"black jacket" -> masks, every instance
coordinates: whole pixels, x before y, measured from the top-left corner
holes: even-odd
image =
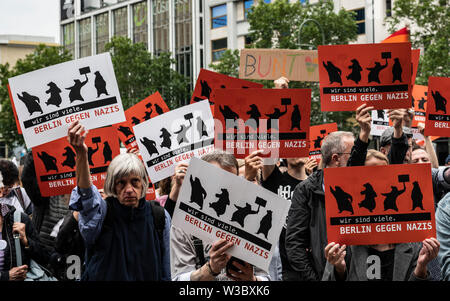
[[[320,281],[327,261],[324,256],[324,249],[327,244],[325,202],[325,196],[323,186],[323,170],[317,170],[306,179],[297,185],[294,191],[291,206],[288,215],[288,219],[285,242],[287,257],[293,269],[299,273],[299,280],[302,281],[308,280],[313,281]],[[363,166],[365,163],[366,156],[369,143],[362,142],[358,137],[355,141],[347,166]]]
[[[26,234],[29,246],[26,250],[21,244],[22,252],[22,263],[29,266],[30,258],[42,265],[46,265],[49,259],[49,255],[43,247],[40,241],[40,239],[29,217],[25,213],[21,213],[21,222],[25,224]],[[17,266],[16,259],[16,252],[13,235],[14,214],[15,208],[11,206],[8,206],[10,210],[3,218],[2,238],[8,243],[4,254],[4,263],[3,270],[0,271],[0,281],[9,281],[9,270],[12,268]]]

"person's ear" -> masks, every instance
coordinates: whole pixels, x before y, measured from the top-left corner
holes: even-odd
[[[337,154],[332,154],[331,161],[332,165],[337,165],[337,164],[339,161],[339,155]]]

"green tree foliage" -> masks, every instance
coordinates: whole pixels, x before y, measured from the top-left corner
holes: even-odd
[[[421,56],[416,80],[416,84],[427,85],[429,76],[450,77],[450,12],[448,0],[395,0],[391,17],[386,18],[390,32],[394,32],[404,26],[404,24],[408,24],[411,31],[410,36],[413,48],[417,49],[421,49]]]
[[[9,96],[7,87],[9,78],[16,76],[49,66],[71,60],[72,58],[70,53],[62,47],[49,47],[42,44],[37,47],[34,52],[28,55],[23,59],[19,59],[14,67],[12,68],[7,64],[4,65],[0,64],[0,102],[1,106],[0,115],[0,134],[2,139],[11,147],[24,144],[22,135],[19,135],[17,129]]]
[[[306,49],[304,48],[317,49],[317,45],[340,44],[346,44],[357,39],[357,27],[354,17],[354,13],[340,9],[336,14],[333,1],[322,1],[312,4],[291,3],[287,0],[277,0],[267,4],[260,0],[248,12],[247,18],[250,25],[249,36],[252,42],[248,47],[253,48]],[[320,101],[319,84],[311,82],[290,82],[290,88],[307,88],[312,90],[311,125],[326,123],[337,122],[340,130],[353,130],[356,121],[352,117],[354,112],[321,112]],[[239,51],[226,50],[219,62],[209,66],[215,71],[237,77],[239,72]],[[257,82],[263,83],[265,88],[273,88],[273,81],[262,80]],[[308,19],[312,19],[319,23],[323,30],[323,34],[317,25],[311,21],[306,22],[300,30],[301,24]],[[304,47],[299,47],[299,36],[301,32],[301,42]]]
[[[152,56],[146,49],[143,43],[137,43],[133,44],[130,39],[123,37],[113,37],[110,42],[106,44],[105,49],[111,52],[115,73],[124,108],[127,109],[140,101],[146,97],[158,91],[167,104],[172,109],[184,105],[189,97],[190,90],[189,83],[189,79],[172,69],[176,62],[170,55],[170,53],[163,53],[158,56]]]

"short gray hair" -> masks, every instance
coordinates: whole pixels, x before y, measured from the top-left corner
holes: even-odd
[[[201,157],[202,160],[210,163],[211,162],[215,162],[219,164],[220,166],[228,168],[236,168],[237,172],[238,175],[239,173],[239,165],[237,160],[234,155],[224,151],[220,149],[216,149],[210,153],[206,154]]]
[[[324,138],[321,148],[321,156],[322,154],[321,167],[325,167],[329,165],[333,154],[345,152],[346,147],[343,141],[343,137],[349,137],[354,139],[353,133],[345,131],[337,131],[331,133]]]
[[[136,155],[132,153],[124,153],[115,157],[111,162],[108,168],[104,185],[104,191],[107,196],[118,197],[115,190],[115,181],[123,177],[131,175],[135,175],[141,178],[143,186],[142,194],[139,198],[145,197],[149,185],[149,181],[145,167],[142,162],[140,158]]]

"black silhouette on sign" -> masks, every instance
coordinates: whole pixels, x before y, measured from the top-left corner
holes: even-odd
[[[403,193],[404,193],[406,189],[404,181],[403,184],[404,188],[402,190],[398,190],[398,188],[394,186],[391,186],[391,191],[387,193],[382,193],[383,196],[385,196],[384,205],[384,211],[386,211],[390,209],[397,211],[398,211],[398,208],[396,202],[397,198]]]
[[[261,219],[259,228],[256,234],[260,234],[260,233],[264,234],[264,235],[267,240],[268,233],[272,227],[272,213],[274,213],[270,210],[267,210],[267,212],[265,216]]]
[[[66,157],[66,158],[62,164],[60,165],[69,167],[72,169],[75,167],[76,163],[76,155],[72,148],[68,146],[66,148],[65,146],[65,151],[62,155]]]
[[[154,104],[155,108],[156,111],[158,115],[160,115],[164,113],[163,109],[157,104]]]
[[[392,82],[393,83],[398,80],[398,81],[402,82],[401,75],[402,77],[402,67],[400,63],[399,58],[395,58],[394,60],[394,64],[392,68],[393,79]]]
[[[147,150],[150,157],[154,154],[160,155],[156,147],[156,142],[147,138],[148,137],[144,137],[143,140],[141,137],[140,141],[145,147]]]
[[[380,84],[379,74],[382,70],[388,66],[388,64],[387,59],[390,58],[390,53],[388,52],[384,53],[382,53],[382,58],[384,58],[387,60],[386,61],[385,65],[381,65],[379,62],[375,62],[375,64],[373,67],[367,68],[366,69],[370,71],[368,75],[368,82],[376,82]]]
[[[205,124],[201,118],[200,116],[198,117],[197,118],[197,130],[201,139],[203,136],[207,136],[208,138],[208,134],[207,129]]]
[[[147,120],[151,119],[151,115],[153,111],[152,105],[153,104],[149,103],[148,104],[144,106],[147,108],[151,108],[150,111],[146,111],[145,116],[144,114],[143,120]]]
[[[359,60],[353,59],[351,60],[352,64],[348,68],[352,70],[352,72],[348,75],[346,76],[347,80],[351,80],[355,82],[357,84],[360,82],[361,78],[361,71],[363,70],[358,61]]]
[[[228,128],[228,121],[231,120],[235,121],[235,120],[239,119],[239,115],[233,111],[231,109],[229,106],[225,105],[223,108],[220,106],[219,105],[219,109],[223,116],[226,124],[227,130]],[[233,121],[233,128],[237,128],[237,127]]]
[[[99,149],[98,142],[95,149],[91,147],[88,147],[88,159],[89,165],[93,166],[94,164],[92,160],[93,156]]]
[[[95,87],[97,91],[97,97],[99,97],[103,94],[109,95],[106,89],[106,83],[99,71],[97,71],[93,74],[95,74],[95,79],[94,81]]]
[[[447,100],[441,95],[439,91],[432,91],[432,95],[435,103],[435,112],[442,111],[445,113],[443,114],[447,114],[446,111]]]
[[[69,98],[71,103],[77,100],[84,101],[84,99],[81,95],[81,88],[85,85],[86,85],[88,81],[87,74],[86,70],[84,74],[87,80],[83,81],[83,82],[78,79],[75,79],[74,81],[74,85],[71,87],[66,88],[66,90],[70,90],[69,94]],[[82,72],[80,68],[80,73]]]
[[[106,141],[105,140],[103,150],[104,164],[106,164],[108,162],[112,161],[112,151],[110,146],[108,142]]]
[[[321,143],[324,138],[325,138],[326,134],[326,130],[324,129],[322,130],[320,130],[321,135],[322,133],[322,137],[320,136],[316,136],[318,137],[314,140],[314,148],[317,149],[321,148]]]
[[[365,190],[361,191],[361,195],[365,195],[365,199],[358,204],[360,208],[365,208],[369,210],[371,212],[375,209],[376,205],[376,203],[375,199],[377,196],[377,195],[373,188],[371,184],[367,183],[366,182],[363,186],[365,187]]]
[[[209,206],[214,209],[218,217],[219,217],[224,214],[228,205],[230,205],[229,194],[228,190],[226,189],[221,189],[222,192],[220,193],[215,194],[215,195],[218,199],[218,201],[216,202],[210,203]]]
[[[385,117],[385,111],[383,110],[377,110],[377,118],[379,119],[383,119],[384,121]]]
[[[186,136],[188,130],[192,127],[192,123],[190,119],[189,121],[189,126],[185,126],[184,124],[180,125],[180,129],[173,134],[177,134],[177,141],[179,145],[182,143],[189,143],[189,141]]]
[[[342,72],[338,67],[334,66],[334,65],[331,61],[327,61],[327,63],[326,65],[324,61],[323,63],[323,67],[324,66],[328,73],[330,84],[334,83],[334,82],[342,84],[341,76]]]
[[[294,109],[291,115],[291,129],[289,130],[294,130],[292,129],[296,128],[299,130],[301,130],[300,123],[301,125],[301,114],[298,104],[294,105]]]
[[[344,191],[341,187],[337,186],[336,185],[334,190],[330,185],[330,189],[337,202],[339,213],[343,211],[348,211],[352,213],[350,214],[354,214],[353,208],[352,205],[353,200],[352,196]]]
[[[47,100],[46,105],[54,105],[57,107],[59,107],[62,102],[62,97],[61,99],[60,93],[62,92],[60,88],[53,82],[51,82],[46,85],[50,88],[46,91],[45,92],[46,94],[50,94],[50,98]]]
[[[423,210],[424,210],[422,200],[423,202],[423,195],[421,191],[421,189],[418,182],[416,181],[414,182],[413,183],[413,187],[411,195],[412,203],[412,211],[416,209],[418,207]]]
[[[42,115],[43,111],[39,104],[40,102],[39,98],[35,96],[31,95],[26,92],[22,92],[22,96],[19,94],[17,94],[19,99],[24,103],[27,108],[28,112],[29,112],[30,116],[35,112],[40,112]]]
[[[197,102],[206,99],[208,99],[210,105],[214,105],[214,103],[210,101],[210,95],[212,91],[212,90],[209,86],[206,80],[200,80],[201,88],[201,96],[206,98],[204,98],[194,97],[193,101]]]
[[[425,110],[424,105],[427,101],[427,98],[426,100],[423,96],[419,101],[418,108],[422,110]],[[425,92],[425,95],[427,95],[427,92]]]
[[[47,172],[51,170],[56,170],[54,171],[58,172],[57,162],[56,158],[48,154],[48,153],[44,151],[40,153],[38,152],[37,154],[43,163]]]
[[[163,128],[159,131],[161,131],[161,135],[158,137],[163,138],[163,140],[160,146],[162,149],[162,147],[166,147],[166,148],[170,149],[171,145],[171,135],[169,131],[167,129]]]
[[[137,117],[132,117],[131,120],[132,120],[132,124],[137,125],[141,122],[140,121]]]
[[[254,104],[251,104],[250,106],[250,110],[246,112],[250,117],[245,123],[246,126],[250,126],[251,127],[256,126],[255,131],[259,126],[259,120],[261,116],[261,112],[260,114],[258,107]]]
[[[278,124],[280,116],[281,117],[287,113],[287,106],[284,112],[281,112],[279,108],[274,108],[274,112],[270,114],[265,114],[269,119],[267,123],[267,129],[269,129],[273,128],[278,129]]]
[[[201,211],[203,207],[204,199],[206,198],[207,194],[205,190],[201,184],[200,179],[196,177],[194,180],[191,174],[190,178],[191,188],[191,192],[190,203],[196,203],[200,208]]]
[[[133,133],[129,127],[121,126],[120,127],[119,125],[118,130],[121,132],[127,137],[132,136],[133,134]]]
[[[235,206],[237,210],[233,213],[231,220],[236,222],[243,227],[245,226],[244,223],[245,218],[249,215],[254,214],[258,214],[259,212],[260,207],[259,206],[257,211],[252,210],[251,205],[248,203],[246,203],[245,207],[240,207],[236,205],[233,206]]]

